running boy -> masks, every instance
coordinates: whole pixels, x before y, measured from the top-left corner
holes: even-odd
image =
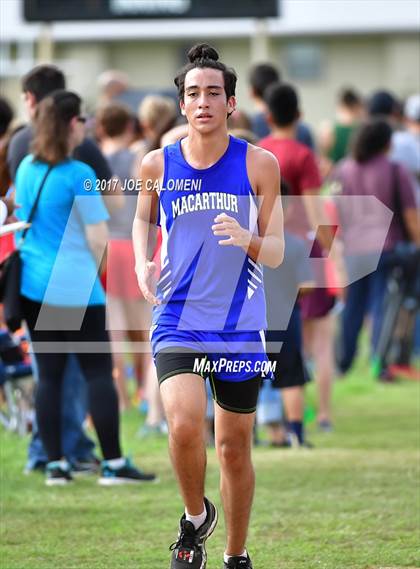
[[[181,141],[150,153],[143,159],[140,175],[144,190],[140,192],[133,233],[138,281],[145,298],[154,305],[152,347],[169,427],[170,454],[185,506],[171,560],[171,569],[205,569],[207,560],[205,541],[215,529],[218,517],[216,508],[204,495],[206,460],[204,429],[206,410],[205,382],[198,376],[210,373],[213,395],[217,404],[215,413],[216,447],[221,467],[221,491],[227,530],[227,542],[223,566],[228,569],[253,567],[245,546],[254,489],[254,474],[251,458],[252,430],[263,364],[267,361],[262,332],[266,325],[261,263],[275,268],[281,263],[283,255],[283,227],[281,203],[279,196],[280,180],[277,160],[268,152],[228,135],[227,118],[235,108],[236,73],[218,61],[217,51],[205,44],[194,46],[188,53],[189,62],[176,77],[181,111],[188,121],[188,136]],[[157,266],[150,261],[151,241],[148,230],[151,223],[159,223],[162,233],[161,274],[155,295],[152,280]]]

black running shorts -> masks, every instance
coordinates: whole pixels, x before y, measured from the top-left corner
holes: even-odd
[[[198,375],[204,379],[209,378],[214,401],[225,410],[238,413],[253,413],[256,409],[261,381],[260,375],[250,379],[242,381],[224,381],[214,378],[211,372],[207,375],[196,370],[196,362],[208,357],[204,354],[181,348],[180,351],[174,352],[173,349],[166,350],[162,350],[156,354],[155,359],[158,379],[160,384],[167,379],[176,375],[186,373],[192,373]]]
[[[300,350],[295,348],[288,348],[285,345],[279,353],[268,353],[269,360],[276,363],[274,374],[274,380],[272,383],[272,387],[281,389],[301,386],[308,382],[309,378],[307,370]]]

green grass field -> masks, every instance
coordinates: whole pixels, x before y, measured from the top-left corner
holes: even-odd
[[[258,448],[253,452],[258,480],[248,545],[256,569],[384,569],[420,566],[419,418],[420,384],[406,381],[391,385],[374,382],[360,364],[347,379],[336,382],[334,398],[336,431],[328,435],[318,434],[312,424],[308,425],[309,437],[317,448],[303,451]],[[122,419],[125,448],[142,465],[159,473],[161,483],[149,486],[110,488],[99,487],[94,478],[79,480],[71,487],[53,489],[45,487],[42,474],[23,475],[27,440],[1,432],[1,569],[167,569],[169,561],[168,545],[175,539],[178,520],[182,507],[167,455],[165,439],[141,441],[136,435],[140,420],[138,413],[134,410]],[[224,544],[224,526],[222,520],[208,544],[208,569],[221,569]],[[214,450],[210,450],[206,493],[220,505],[217,463]],[[315,388],[312,384],[308,390],[308,401],[313,401]]]

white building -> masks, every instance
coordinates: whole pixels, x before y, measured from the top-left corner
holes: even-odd
[[[281,68],[284,79],[298,85],[306,120],[314,125],[331,116],[337,91],[343,85],[353,86],[365,95],[378,88],[389,88],[402,97],[420,90],[420,2],[414,0],[280,0],[281,17],[263,20],[255,19],[133,20],[74,22],[55,22],[51,24],[29,24],[23,20],[23,0],[0,0],[0,85],[2,92],[13,101],[19,101],[19,76],[40,61],[53,61],[66,71],[70,88],[79,91],[93,108],[97,95],[96,77],[105,69],[117,68],[129,73],[133,87],[146,88],[167,88],[172,86],[175,72],[182,64],[186,47],[197,41],[209,41],[219,50],[222,60],[235,68],[239,77],[237,94],[240,108],[252,111],[246,80],[250,63],[270,60]]]

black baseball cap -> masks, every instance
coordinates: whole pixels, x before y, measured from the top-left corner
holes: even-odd
[[[377,115],[388,116],[393,114],[398,107],[398,103],[395,97],[388,91],[384,90],[380,90],[373,93],[373,94],[369,100],[368,109],[369,115],[373,116]]]

